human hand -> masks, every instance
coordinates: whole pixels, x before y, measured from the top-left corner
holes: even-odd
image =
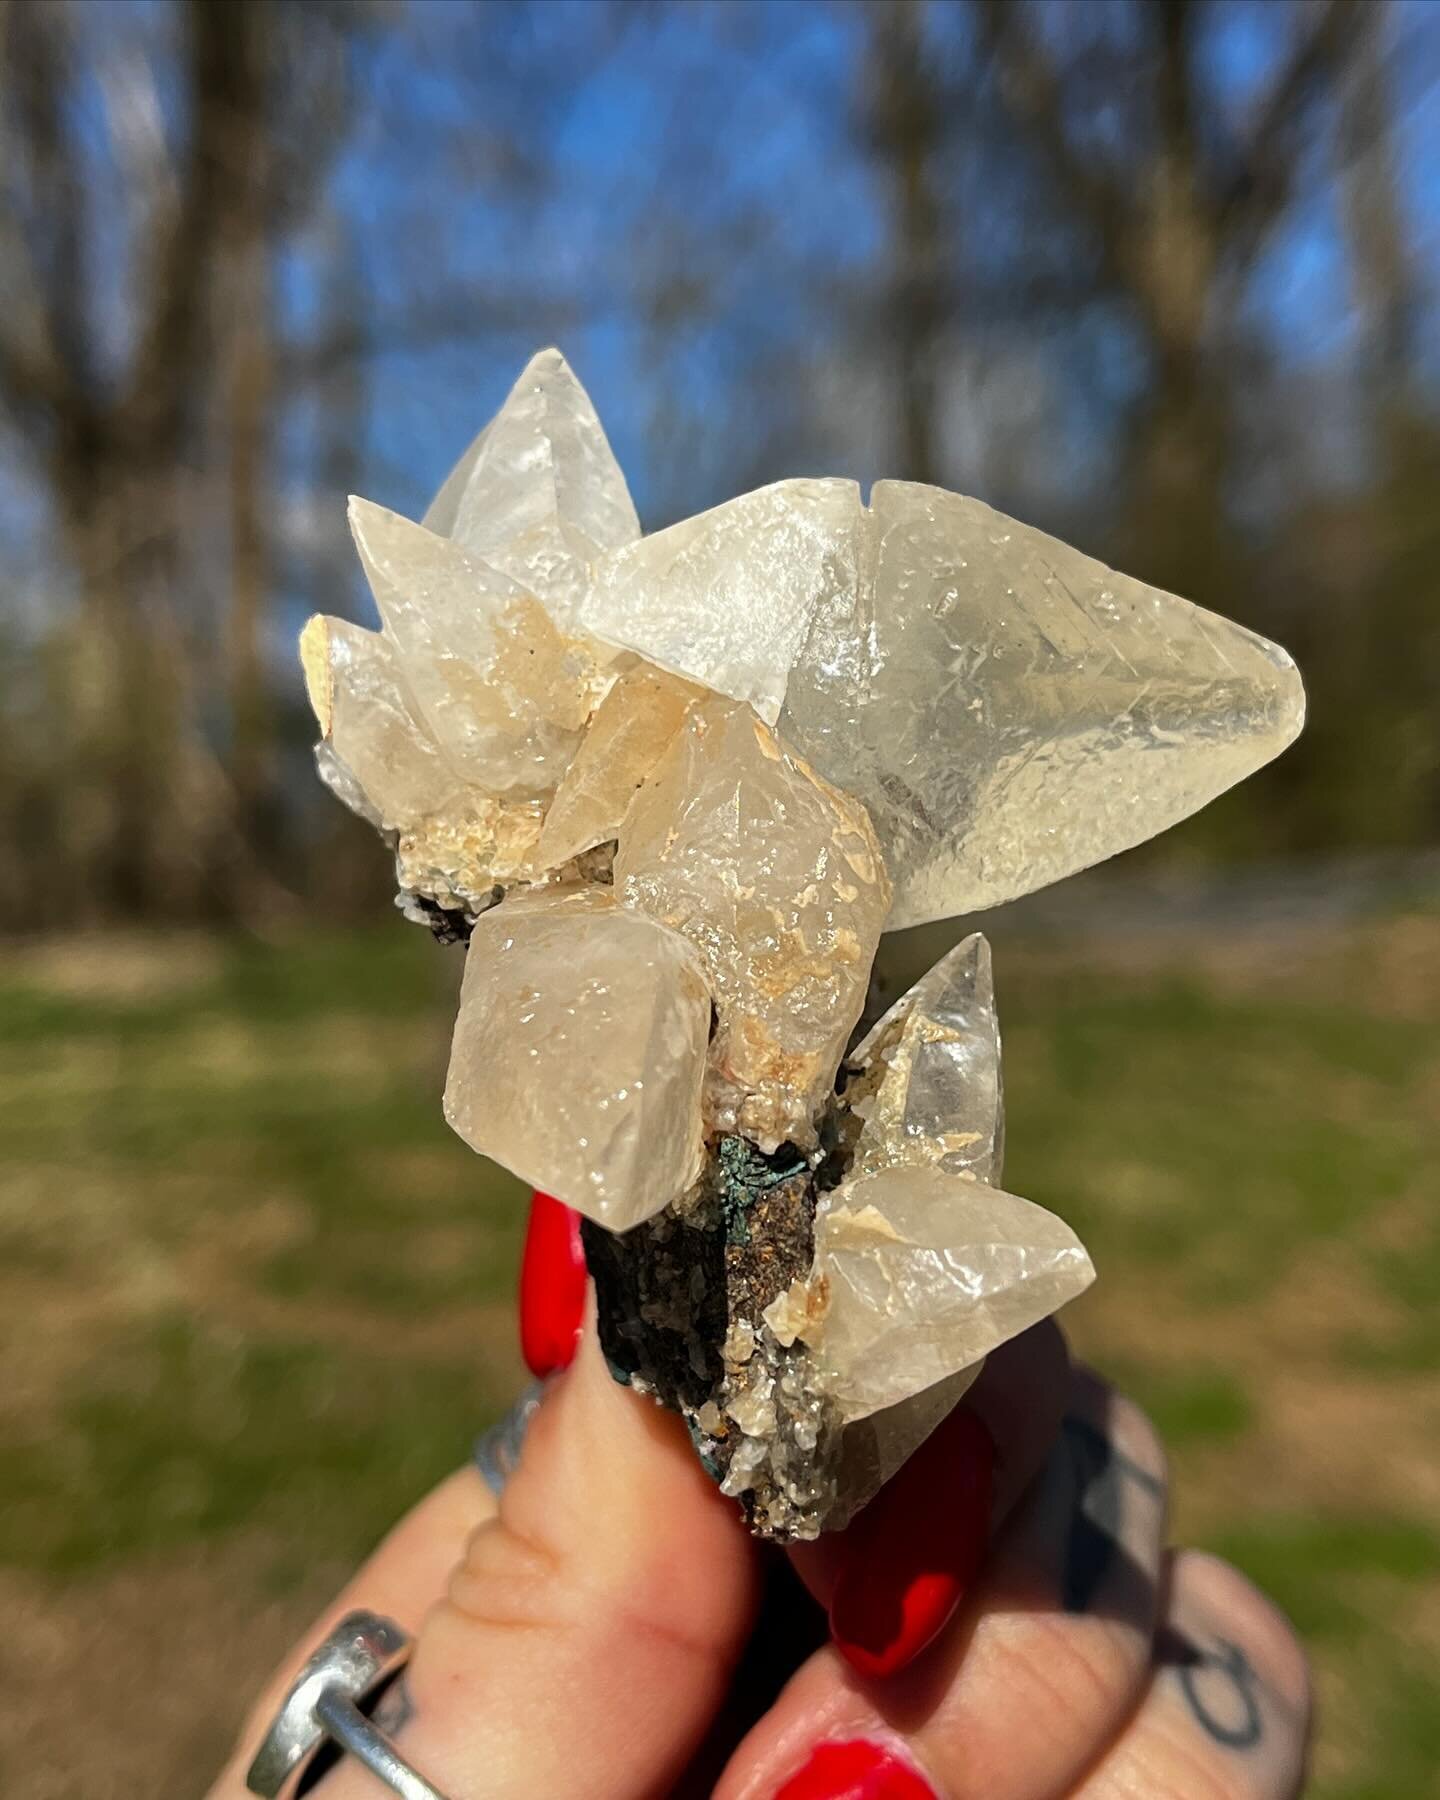
[[[573,1366],[553,1380],[529,1428],[520,1464],[497,1501],[473,1469],[455,1474],[399,1525],[275,1677],[210,1800],[244,1800],[244,1769],[300,1662],[340,1615],[359,1606],[393,1617],[418,1638],[402,1687],[387,1695],[383,1723],[407,1759],[452,1800],[619,1800],[714,1793],[721,1800],[1046,1800],[1055,1795],[1097,1800],[1281,1800],[1301,1789],[1309,1710],[1306,1661],[1285,1619],[1238,1572],[1208,1555],[1165,1550],[1166,1473],[1159,1439],[1138,1409],[1091,1373],[1071,1368],[1058,1329],[1047,1323],[997,1352],[963,1404],[848,1530],[792,1551],[789,1563],[829,1613],[832,1635],[778,1554],[754,1543],[698,1466],[680,1421],[612,1383],[589,1327]],[[322,1800],[378,1800],[377,1780],[347,1758],[318,1784]]]

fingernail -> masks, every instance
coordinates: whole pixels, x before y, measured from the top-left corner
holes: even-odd
[[[569,1366],[578,1347],[585,1301],[586,1271],[578,1213],[550,1195],[534,1191],[520,1273],[519,1306],[522,1355],[530,1370],[538,1379]]]
[[[914,1769],[883,1746],[863,1740],[819,1745],[805,1765],[780,1789],[774,1800],[938,1800],[933,1789]]]
[[[989,1528],[995,1447],[982,1422],[970,1411],[959,1411],[944,1422],[845,1532],[845,1559],[832,1596],[829,1619],[833,1640],[852,1667],[869,1678],[889,1677],[908,1665],[935,1639],[965,1595],[983,1559]]]

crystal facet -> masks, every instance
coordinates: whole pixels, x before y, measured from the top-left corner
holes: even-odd
[[[1122,574],[978,502],[921,484],[884,481],[871,494],[872,560],[865,581],[815,612],[808,640],[790,673],[778,730],[830,780],[864,802],[871,814],[897,890],[890,929],[997,905],[1125,850],[1184,818],[1286,748],[1303,723],[1303,692],[1293,663],[1281,649],[1228,621]]]
[[[719,1010],[710,1113],[712,1127],[743,1130],[768,1150],[787,1137],[814,1143],[816,1108],[831,1086],[846,1039],[860,1012],[891,891],[865,811],[792,755],[746,705],[714,699],[695,706],[637,797],[621,832],[614,873],[617,898],[679,931],[697,947]]]
[[[841,1432],[836,1460],[835,1495],[825,1514],[825,1529],[841,1530],[941,1423],[979,1377],[984,1365],[978,1361],[904,1399],[848,1422]]]
[[[679,730],[690,707],[703,696],[703,690],[647,663],[639,663],[621,674],[599,708],[584,739],[547,812],[538,852],[543,865],[554,868],[580,853],[615,837],[641,786]]]
[[[855,1076],[846,1090],[846,1102],[862,1122],[855,1148],[854,1173],[871,1173],[896,1163],[931,1166],[991,1183],[999,1180],[1003,1145],[1003,1103],[998,1022],[994,1002],[989,945],[979,933],[966,937],[894,1005],[847,1060]]]
[[[711,1003],[694,953],[679,935],[591,889],[524,895],[481,917],[471,937],[445,1095],[446,1117],[468,1144],[610,1229],[624,1232],[678,1198],[699,1174],[702,1150],[700,1102]]]
[[[589,583],[590,565],[600,556],[640,538],[640,528],[627,487],[591,401],[562,355],[551,348],[533,357],[500,411],[460,458],[424,517],[423,525],[485,559],[543,602],[561,626],[573,620]]]
[[[326,783],[357,811],[362,810],[384,829],[407,828],[446,804],[462,784],[424,723],[402,680],[399,658],[387,638],[344,621],[317,616],[308,622],[300,646],[309,699],[321,728]]]
[[[832,610],[855,590],[862,515],[858,486],[850,481],[796,479],[761,488],[637,542],[603,561],[583,610],[583,621],[597,637],[638,652],[652,661],[732,698],[747,701],[772,726],[779,714],[788,673],[818,609]]]
[[[436,742],[473,787],[491,794],[527,798],[551,794],[577,754],[584,728],[610,679],[599,671],[587,645],[562,633],[535,598],[454,542],[358,497],[351,501],[351,525],[360,558],[411,694]]]
[[[816,1275],[825,1285],[827,1302],[814,1347],[827,1377],[827,1387],[848,1422],[894,1404],[975,1363],[1082,1292],[1095,1277],[1090,1259],[1068,1225],[1042,1208],[977,1182],[930,1169],[893,1167],[848,1183],[821,1199],[816,1218]]]

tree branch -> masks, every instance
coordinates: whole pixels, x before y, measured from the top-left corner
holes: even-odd
[[[3,17],[5,62],[11,73],[6,95],[12,123],[4,153],[11,182],[18,166],[26,183],[23,200],[11,187],[9,202],[0,212],[5,269],[22,284],[22,293],[6,305],[6,329],[0,336],[0,380],[12,405],[31,418],[86,402],[94,379],[85,311],[84,196],[71,141],[64,126],[62,98],[66,77],[62,24],[54,8],[35,0],[29,6],[6,6]]]
[[[227,206],[248,174],[240,164],[249,140],[244,125],[262,103],[261,35],[266,27],[266,0],[247,0],[245,5],[214,5],[211,0],[188,0],[185,9],[187,83],[192,107],[189,136],[176,206],[158,212],[148,259],[151,272],[140,290],[155,300],[136,347],[125,403],[126,427],[150,458],[166,460],[178,451],[207,323],[206,277],[213,265],[215,249],[226,228]]]
[[[1065,199],[1092,228],[1110,281],[1122,283],[1128,260],[1129,223],[1125,199],[1118,183],[1090,158],[1077,151],[1064,131],[1062,81],[1044,49],[1025,31],[1012,0],[981,0],[978,14],[982,37],[997,73],[1002,97],[1013,117],[1026,128],[1033,143],[1038,147]]]
[[[1259,104],[1243,144],[1236,151],[1237,167],[1219,194],[1219,207],[1235,216],[1236,226],[1252,246],[1265,233],[1288,204],[1293,192],[1301,129],[1312,107],[1343,68],[1370,22],[1374,0],[1320,0],[1316,20],[1305,34]]]

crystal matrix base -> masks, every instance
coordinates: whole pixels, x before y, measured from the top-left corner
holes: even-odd
[[[682,1202],[620,1237],[587,1221],[583,1227],[587,1260],[596,1285],[601,1344],[615,1377],[683,1415],[704,1465],[724,1491],[739,1500],[747,1522],[758,1535],[785,1539],[817,1536],[834,1496],[836,1480],[827,1449],[838,1450],[839,1420],[817,1383],[802,1345],[782,1345],[764,1319],[765,1310],[812,1270],[816,1200],[828,1174],[823,1157],[817,1169],[787,1145],[770,1157],[738,1135],[721,1139],[696,1189]]]

